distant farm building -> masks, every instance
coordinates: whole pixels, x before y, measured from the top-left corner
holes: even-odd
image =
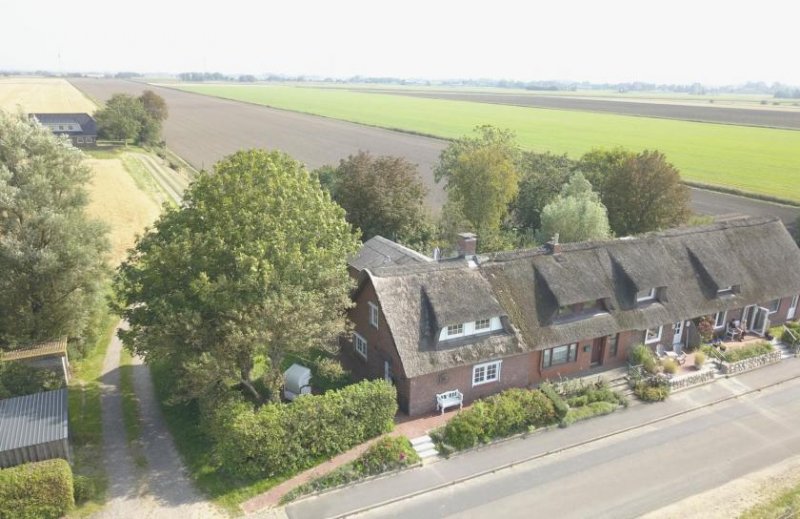
[[[42,392],[24,396],[0,400],[0,468],[5,468],[25,463],[57,458],[69,459],[67,389],[61,389],[53,391]]]
[[[83,113],[34,113],[29,116],[35,119],[41,124],[49,129],[56,135],[65,135],[69,137],[75,147],[80,147],[95,146],[97,138],[97,126],[96,122],[89,114]]]

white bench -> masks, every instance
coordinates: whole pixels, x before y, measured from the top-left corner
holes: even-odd
[[[462,410],[463,404],[463,394],[458,390],[452,390],[436,395],[437,409],[443,414],[447,408],[457,406]]]

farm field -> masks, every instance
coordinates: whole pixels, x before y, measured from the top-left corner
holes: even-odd
[[[113,266],[118,265],[126,256],[126,251],[134,245],[137,234],[143,233],[144,229],[155,221],[161,210],[160,205],[153,196],[138,186],[124,165],[122,158],[90,158],[85,160],[94,172],[89,189],[90,202],[86,212],[91,216],[107,223],[110,228],[111,253],[108,262]]]
[[[95,104],[67,81],[63,79],[51,78],[0,78],[0,109],[14,112],[20,107],[26,112],[56,112],[93,113],[96,108]]]
[[[757,108],[758,104],[720,106],[721,103],[713,104],[698,101],[656,100],[650,98],[600,97],[587,97],[552,95],[543,95],[527,93],[470,92],[460,91],[392,89],[358,89],[355,91],[363,92],[429,98],[532,107],[597,112],[605,112],[619,114],[740,125],[772,127],[800,130],[800,107],[784,106],[780,107],[768,106]]]
[[[800,131],[704,123],[599,113],[533,108],[355,92],[337,89],[321,89],[266,86],[184,85],[182,90],[392,129],[414,132],[445,138],[454,138],[467,133],[476,125],[487,124],[510,128],[515,131],[522,146],[528,149],[568,154],[575,157],[595,147],[623,146],[634,150],[659,149],[681,170],[685,180],[765,195],[800,201],[800,184],[795,180],[800,171]]]

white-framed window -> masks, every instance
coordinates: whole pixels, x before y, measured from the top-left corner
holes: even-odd
[[[355,350],[365,359],[367,358],[367,343],[366,339],[358,333],[354,332],[353,338],[353,342]]]
[[[369,322],[373,327],[378,328],[379,322],[379,310],[377,305],[371,302],[368,302],[369,312]]]
[[[720,296],[730,295],[733,294],[733,286],[725,286],[727,287],[722,287],[717,290],[717,295]]]
[[[769,310],[769,314],[773,314],[777,312],[780,308],[781,299],[777,299],[770,301],[767,306],[768,310]]]
[[[714,327],[715,329],[719,329],[724,327],[726,322],[727,311],[722,311],[724,312],[717,312],[715,315]]]
[[[447,337],[453,337],[462,336],[464,333],[464,326],[463,322],[458,324],[452,325],[447,326]]]
[[[501,361],[492,362],[476,365],[473,368],[473,386],[479,385],[499,380],[500,375]]]
[[[544,368],[576,361],[577,359],[578,343],[572,343],[572,344],[560,346],[554,348],[543,350],[542,355],[542,367]]]
[[[663,326],[659,326],[661,327],[650,329],[645,330],[645,344],[651,344],[660,341],[662,334]]]
[[[482,320],[475,321],[475,331],[477,332],[486,331],[490,330],[491,324],[491,320],[489,319],[480,319]]]
[[[650,289],[642,291],[637,292],[636,299],[637,302],[642,302],[651,301],[655,299],[655,295],[656,291],[655,288],[650,288]]]

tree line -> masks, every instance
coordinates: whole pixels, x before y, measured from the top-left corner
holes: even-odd
[[[98,134],[100,138],[111,140],[125,141],[126,146],[129,141],[142,145],[163,145],[162,135],[162,126],[168,115],[168,108],[164,99],[151,90],[146,90],[138,97],[120,93],[112,95],[103,108],[97,111],[94,116],[98,125]]]

